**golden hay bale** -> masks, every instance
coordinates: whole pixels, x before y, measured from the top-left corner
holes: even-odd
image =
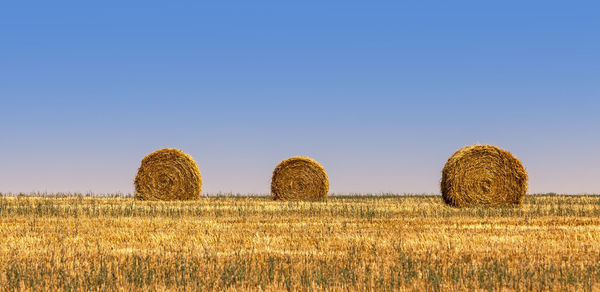
[[[197,165],[193,158],[189,155],[177,149],[164,148],[151,153],[143,158],[142,162],[135,179],[136,198],[147,200],[184,200],[199,199],[201,192],[201,175]]]
[[[328,177],[324,168],[316,161],[308,157],[298,156],[281,161],[276,167],[273,172],[271,186],[272,198],[276,200],[326,200],[329,189],[329,184]]]
[[[472,145],[460,149],[449,158],[442,171],[441,190],[444,201],[449,205],[456,207],[479,205],[495,206],[521,204],[528,188],[527,183],[528,175],[521,162],[508,151],[489,145]]]

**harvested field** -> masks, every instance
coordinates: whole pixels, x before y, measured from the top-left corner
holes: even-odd
[[[42,290],[68,289],[87,290],[176,289],[199,290],[270,290],[327,289],[434,290],[592,290],[600,290],[600,196],[533,196],[526,196],[522,206],[514,208],[454,208],[446,206],[440,196],[329,197],[327,202],[272,201],[270,197],[210,197],[197,201],[141,201],[128,198],[63,197],[0,197],[0,286],[9,289]]]

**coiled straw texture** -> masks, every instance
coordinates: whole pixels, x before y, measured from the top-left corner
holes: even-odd
[[[272,199],[276,200],[326,200],[329,189],[329,181],[325,169],[316,161],[308,157],[298,156],[281,161],[276,167],[273,172],[271,186]]]
[[[177,149],[164,148],[151,153],[143,158],[135,179],[136,198],[146,200],[189,200],[198,199],[201,194],[201,186],[202,182],[200,172],[196,163],[191,156]]]
[[[442,171],[441,190],[444,201],[450,206],[459,207],[482,205],[490,206],[513,205],[521,203],[528,189],[527,185],[528,175],[521,162],[509,152],[492,145],[472,145],[460,149],[449,158]]]

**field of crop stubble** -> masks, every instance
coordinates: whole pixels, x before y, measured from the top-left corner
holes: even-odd
[[[9,289],[52,290],[56,289],[97,290],[163,289],[204,290],[283,290],[316,289],[445,290],[449,289],[520,290],[600,290],[600,196],[527,196],[523,205],[515,208],[450,208],[438,196],[330,197],[327,202],[279,202],[266,197],[211,197],[189,202],[149,202],[125,198],[0,196],[0,286]]]

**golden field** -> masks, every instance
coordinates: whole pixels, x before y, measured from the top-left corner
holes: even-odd
[[[600,196],[552,196],[526,196],[523,206],[507,208],[452,208],[444,205],[440,196],[396,196],[330,197],[327,202],[279,202],[266,197],[211,197],[189,202],[150,202],[118,197],[102,198],[81,196],[51,197],[0,196],[0,290],[133,290],[384,290],[435,291],[458,290],[600,290]]]

